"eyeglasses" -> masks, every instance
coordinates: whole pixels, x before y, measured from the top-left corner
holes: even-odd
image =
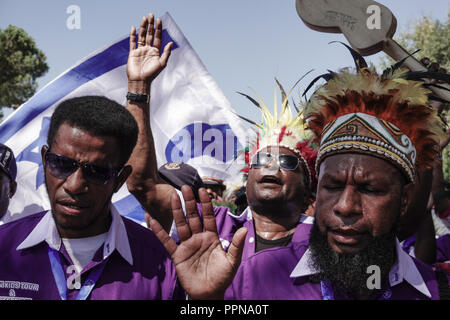
[[[96,184],[102,185],[106,184],[116,177],[117,177],[120,171],[111,168],[107,168],[91,164],[87,162],[81,162],[74,159],[46,151],[44,156],[46,167],[53,176],[59,179],[64,179],[68,177],[74,173],[78,168],[82,168],[83,175],[87,181]]]
[[[277,162],[280,167],[285,170],[295,170],[298,166],[301,160],[296,156],[287,154],[283,154],[273,155],[269,153],[260,152],[255,154],[251,160],[251,167],[258,169],[264,167],[269,163],[278,155]]]

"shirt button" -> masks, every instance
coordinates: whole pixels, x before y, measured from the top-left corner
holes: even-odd
[[[250,237],[249,239],[249,243],[253,243],[254,241],[254,237]]]

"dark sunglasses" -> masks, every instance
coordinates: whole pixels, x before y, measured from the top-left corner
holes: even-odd
[[[269,153],[259,152],[255,154],[251,160],[251,167],[258,169],[264,167],[272,161],[278,155],[277,162],[280,167],[285,170],[295,170],[298,166],[300,162],[299,158],[296,156],[287,154],[283,154],[273,155]]]
[[[81,162],[71,158],[46,151],[44,156],[45,162],[45,166],[53,176],[59,179],[65,179],[74,173],[79,168],[81,168],[85,179],[89,182],[101,185],[106,184],[118,176],[120,171],[111,168],[107,168],[85,162]]]

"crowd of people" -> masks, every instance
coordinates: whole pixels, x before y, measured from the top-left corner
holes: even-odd
[[[40,149],[51,210],[34,214],[0,226],[0,297],[7,298],[63,300],[84,299],[187,299],[273,300],[288,299],[315,300],[437,300],[450,298],[450,232],[448,228],[450,193],[442,172],[442,152],[450,137],[438,112],[445,101],[430,101],[426,82],[438,74],[440,81],[449,82],[442,72],[411,73],[399,64],[381,75],[368,66],[358,53],[349,48],[355,61],[355,70],[344,69],[324,75],[326,83],[317,87],[301,110],[293,113],[289,104],[289,96],[279,84],[282,98],[280,114],[272,114],[263,101],[250,99],[261,110],[263,121],[257,125],[259,132],[249,151],[244,184],[229,191],[221,177],[201,176],[195,168],[185,163],[171,162],[158,168],[150,122],[150,86],[168,63],[173,42],[162,47],[162,23],[151,14],[142,19],[138,34],[134,26],[130,33],[130,51],[127,65],[128,89],[126,108],[104,97],[87,95],[61,102],[52,115],[46,145]],[[4,215],[15,192],[17,170],[12,149],[0,145],[0,215]],[[124,183],[146,212],[147,228],[119,215],[111,200]]]

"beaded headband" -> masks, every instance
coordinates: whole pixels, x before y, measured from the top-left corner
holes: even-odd
[[[414,181],[414,165],[416,157],[416,150],[410,139],[395,126],[374,116],[363,113],[355,113],[342,116],[326,125],[322,133],[319,152],[316,164],[317,166],[327,154],[347,151],[351,149],[358,152],[387,159],[402,170],[408,178],[409,181]]]
[[[413,73],[401,68],[402,61],[378,75],[374,68],[369,68],[363,58],[355,51],[347,46],[355,60],[357,73],[353,73],[348,70],[342,70],[338,73],[333,72],[317,77],[306,91],[321,77],[329,81],[317,89],[305,104],[305,119],[320,145],[316,166],[316,172],[325,157],[338,153],[362,153],[387,160],[404,173],[409,182],[414,182],[417,169],[430,168],[438,157],[440,152],[439,142],[444,133],[444,124],[435,110],[428,105],[430,92],[422,78],[433,78],[434,74],[430,72]],[[448,77],[442,77],[448,81]]]

